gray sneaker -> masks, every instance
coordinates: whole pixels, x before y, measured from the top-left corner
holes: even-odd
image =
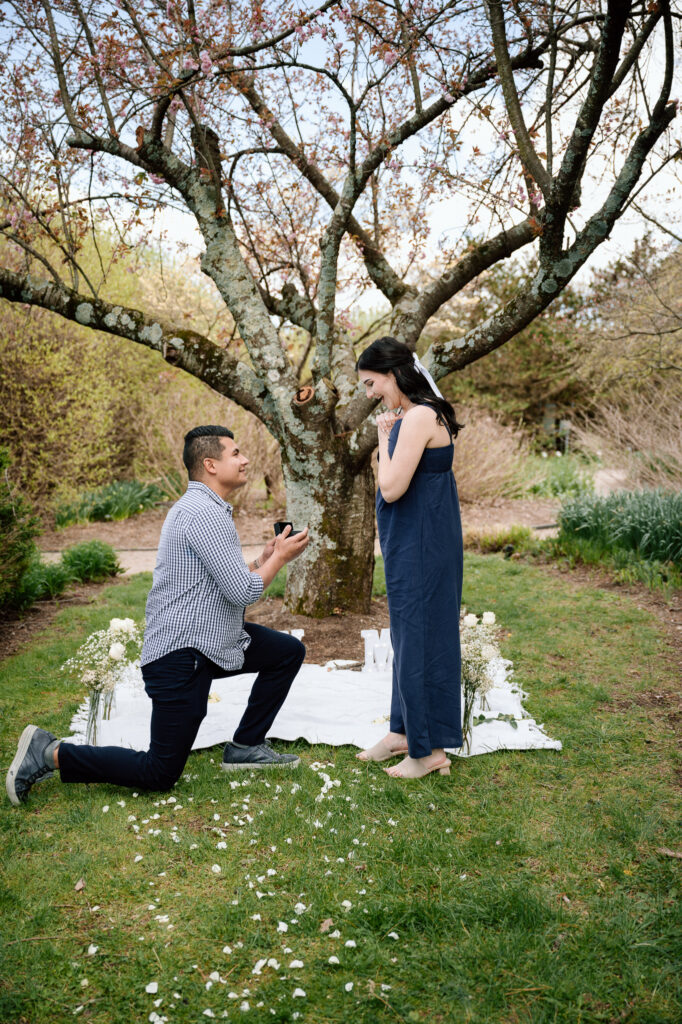
[[[251,746],[242,746],[229,742],[225,744],[222,766],[223,770],[228,771],[275,768],[273,767],[294,768],[300,764],[300,758],[296,755],[276,752],[269,741],[265,740],[262,744]]]
[[[6,779],[6,790],[12,804],[17,805],[26,801],[32,785],[53,775],[54,771],[45,765],[45,751],[49,744],[57,739],[54,735],[33,725],[29,725],[24,729],[19,740],[17,751],[8,771]]]

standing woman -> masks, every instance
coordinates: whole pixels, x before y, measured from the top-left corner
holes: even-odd
[[[404,760],[386,770],[396,778],[419,778],[433,771],[448,775],[451,761],[446,757],[444,747],[458,748],[462,743],[459,622],[463,557],[461,524],[457,491],[452,471],[453,441],[460,428],[453,410],[418,359],[407,346],[388,336],[374,341],[361,355],[356,367],[369,399],[379,398],[388,411],[377,417],[379,444],[377,515],[380,543],[384,561],[394,659],[390,730],[380,742],[356,755],[362,760],[385,761],[405,753]]]

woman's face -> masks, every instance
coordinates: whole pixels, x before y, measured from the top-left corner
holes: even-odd
[[[367,399],[380,399],[387,409],[394,409],[401,405],[401,397],[394,375],[390,372],[386,374],[368,370],[360,370],[359,376],[361,384],[365,387]]]

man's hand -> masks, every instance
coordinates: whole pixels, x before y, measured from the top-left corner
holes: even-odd
[[[290,536],[292,528],[288,525],[280,535],[275,538],[274,543],[274,554],[285,565],[300,555],[308,545],[309,539],[307,527],[293,536]]]
[[[258,558],[258,564],[262,565],[270,558],[274,551],[275,545],[275,538],[273,538],[267,542],[262,552]]]

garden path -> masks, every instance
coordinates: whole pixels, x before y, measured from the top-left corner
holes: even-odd
[[[115,548],[126,575],[154,570],[159,536],[170,502],[123,521],[79,524],[58,531],[48,530],[37,540],[46,560],[58,560],[63,549],[73,544],[94,539],[106,541]],[[554,500],[504,499],[488,505],[462,505],[462,518],[464,531],[493,532],[517,525],[539,528],[555,523],[559,502]],[[283,509],[264,512],[259,509],[235,506],[235,522],[247,561],[255,558],[271,535],[273,521],[286,517]],[[542,535],[547,536],[549,531],[543,530]]]

